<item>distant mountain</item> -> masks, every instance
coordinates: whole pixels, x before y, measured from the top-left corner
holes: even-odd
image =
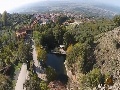
[[[109,10],[118,14],[120,14],[120,7],[118,6],[114,6],[103,4],[95,4],[94,6],[108,10]]]
[[[45,0],[47,1],[43,1],[31,4],[26,5],[16,9],[11,12],[24,13],[37,13],[41,12],[56,11],[70,11],[84,14],[88,15],[97,16],[104,16],[111,17],[115,15],[120,13],[120,7],[112,6],[112,7],[108,5],[103,4],[105,5],[99,3],[99,4],[96,2],[91,2],[91,0],[86,0],[88,1],[84,0],[85,1],[81,0],[70,0],[72,1],[68,0],[70,1],[66,0],[65,1],[63,0],[55,0],[57,1],[51,0]]]

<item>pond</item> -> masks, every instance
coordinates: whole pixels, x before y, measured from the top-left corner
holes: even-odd
[[[66,74],[66,71],[64,63],[65,59],[65,56],[64,55],[56,54],[47,54],[47,62],[46,62],[48,66],[50,66],[55,69],[58,74]]]

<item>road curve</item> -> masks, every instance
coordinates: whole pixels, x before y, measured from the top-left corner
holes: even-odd
[[[21,70],[19,74],[17,82],[15,88],[15,90],[24,90],[23,87],[24,82],[25,83],[27,72],[27,66],[24,62],[21,68]]]

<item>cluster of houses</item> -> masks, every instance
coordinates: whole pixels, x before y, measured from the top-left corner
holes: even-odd
[[[42,25],[42,24],[46,24],[50,22],[50,21],[55,22],[57,21],[57,17],[63,14],[57,13],[49,13],[51,14],[45,13],[47,14],[34,14],[33,17],[34,19],[32,23],[30,24],[32,25],[24,26],[24,27],[17,30],[16,31],[16,35],[18,38],[25,37],[30,31],[31,33],[33,29],[32,29],[36,23],[38,23]]]
[[[43,14],[39,13],[38,14],[34,14],[35,21],[33,22],[38,22],[40,24],[46,24],[50,22],[51,21],[55,23],[56,22],[58,17],[61,16],[65,16],[73,18],[76,20],[82,20],[86,21],[89,19],[83,18],[85,17],[81,14],[70,12],[60,12],[58,13],[47,13]],[[66,24],[74,23],[74,19],[73,21],[68,22],[70,21],[68,21],[64,23],[64,24],[68,23]]]
[[[74,20],[64,22],[63,24],[67,25],[72,24],[79,24],[83,22],[83,19],[85,21],[89,21],[89,19],[86,20],[86,18],[82,18],[84,17],[80,14],[78,14],[67,12],[60,12],[62,13],[58,12],[60,13],[47,13],[43,14],[39,13],[37,14],[33,14],[33,23],[32,21],[31,25],[27,26],[23,26],[25,27],[19,29],[19,30],[16,31],[16,36],[22,38],[20,37],[25,37],[27,33],[28,34],[30,31],[31,33],[33,29],[32,29],[36,23],[39,23],[41,25],[49,23],[51,21],[55,23],[56,23],[57,20],[59,16],[65,15],[65,16],[74,18]],[[78,20],[79,17],[80,20]]]
[[[57,17],[61,15],[62,14],[57,13],[53,13],[49,14],[45,13],[47,14],[34,14],[33,17],[34,19],[32,23],[30,24],[32,25],[24,26],[24,27],[17,30],[16,31],[16,36],[19,38],[25,37],[28,33],[32,32],[33,29],[32,29],[36,23],[38,23],[42,25],[42,24],[46,24],[50,22],[50,21],[55,22],[57,21]]]
[[[39,24],[46,24],[50,22],[50,21],[55,22],[57,21],[57,17],[63,15],[60,13],[47,13],[43,14],[34,14],[34,18],[37,20],[34,20],[39,22]]]

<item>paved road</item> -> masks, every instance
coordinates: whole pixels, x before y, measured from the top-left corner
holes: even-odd
[[[38,59],[37,61],[37,56],[36,49],[34,45],[32,45],[33,51],[33,56],[34,64],[37,68],[39,66]]]
[[[15,90],[24,90],[23,87],[23,85],[26,79],[27,71],[27,66],[24,62],[21,68],[20,74],[19,74],[17,82],[15,88]]]
[[[34,64],[36,68],[36,72],[38,75],[38,77],[45,81],[46,81],[46,74],[44,74],[44,71],[41,66],[37,59],[37,55],[36,50],[34,43],[34,40],[32,40],[33,42],[32,49],[33,47],[33,56]]]

